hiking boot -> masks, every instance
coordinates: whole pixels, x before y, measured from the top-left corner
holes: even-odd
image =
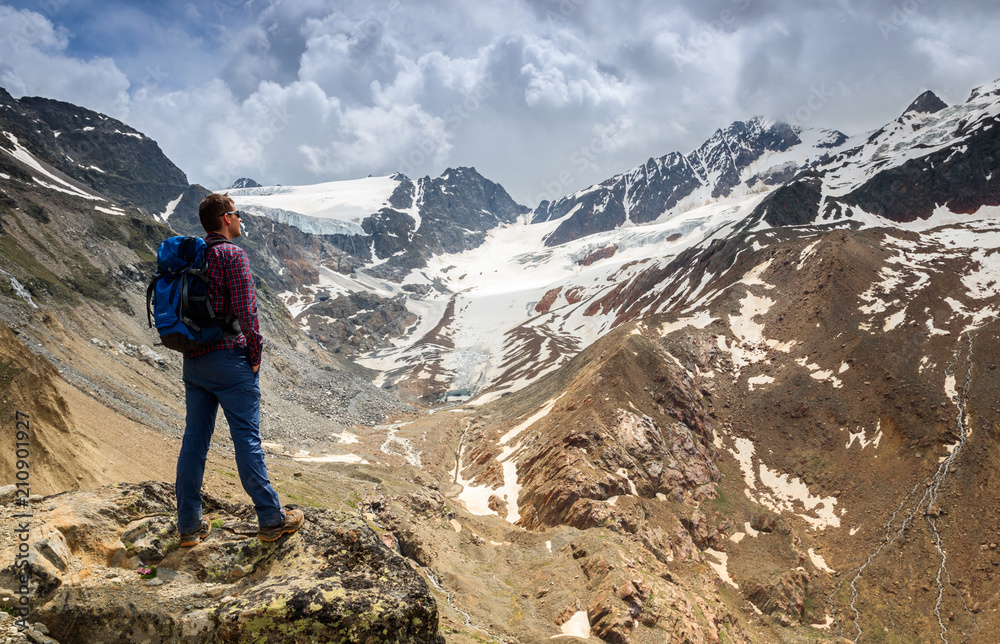
[[[206,538],[211,533],[211,524],[206,520],[202,518],[200,527],[196,532],[188,534],[181,534],[180,547],[190,547],[196,545]]]
[[[298,509],[286,511],[283,523],[272,527],[260,527],[258,534],[258,538],[263,541],[267,542],[274,541],[283,535],[295,532],[304,524],[304,515],[302,511]]]

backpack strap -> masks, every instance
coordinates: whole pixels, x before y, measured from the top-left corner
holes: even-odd
[[[146,291],[147,319],[149,328],[153,328],[152,307],[152,299],[156,283],[161,278],[162,274],[157,272],[149,284]]]
[[[205,239],[206,246],[206,250],[218,245],[223,244],[230,244],[235,245],[232,241],[222,238],[214,238],[210,239]]]
[[[206,296],[205,303],[211,318],[221,320],[224,329],[233,335],[239,335],[242,331],[237,317],[233,314],[229,313],[223,318],[219,318],[212,306],[210,298]],[[224,244],[230,244],[236,246],[236,244],[229,239],[217,238],[205,239],[206,247],[206,263],[207,261],[207,252],[213,247]],[[204,274],[199,272],[198,276],[207,282],[207,278]]]

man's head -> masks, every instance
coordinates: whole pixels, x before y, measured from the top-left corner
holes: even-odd
[[[241,235],[241,218],[232,199],[226,194],[212,193],[202,200],[199,207],[199,215],[200,221],[206,233],[215,232],[221,234],[231,240]]]

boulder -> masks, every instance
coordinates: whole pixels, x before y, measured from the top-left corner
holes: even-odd
[[[146,482],[52,496],[50,509],[36,513],[32,526],[32,569],[38,589],[33,596],[33,618],[43,623],[58,642],[242,642],[247,641],[440,642],[437,607],[423,579],[400,554],[386,547],[360,516],[329,510],[303,508],[308,521],[299,531],[268,544],[257,539],[253,506],[229,503],[206,495],[204,509],[214,528],[208,538],[197,546],[181,549],[176,531],[173,486],[164,483]],[[135,568],[156,566],[156,584],[141,580]],[[11,562],[14,552],[3,552],[0,556]]]

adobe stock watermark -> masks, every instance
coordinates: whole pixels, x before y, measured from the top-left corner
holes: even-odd
[[[616,123],[610,122],[597,130],[601,133],[595,135],[587,144],[582,145],[571,153],[569,157],[569,167],[565,168],[551,179],[540,184],[543,190],[535,196],[535,203],[545,201],[553,202],[559,198],[565,196],[576,181],[579,173],[589,169],[597,169],[596,160],[610,150],[610,143],[618,134],[618,127]]]
[[[829,89],[825,83],[820,83],[819,86],[814,85],[810,87],[810,92],[806,100],[791,112],[786,114],[785,120],[788,124],[803,127],[813,118],[815,114],[823,108],[830,99],[837,95],[836,93]]]
[[[213,0],[213,7],[220,21],[233,17],[233,13],[237,11],[243,11],[250,12],[254,0]]]
[[[892,4],[892,10],[889,14],[887,19],[879,19],[876,24],[884,40],[888,41],[891,34],[899,30],[911,21],[921,7],[928,0],[904,0],[900,5]]]
[[[706,51],[717,43],[721,38],[729,33],[732,27],[737,21],[739,14],[749,8],[752,0],[730,0],[734,8],[725,8],[719,13],[717,18],[709,22],[689,39],[689,47],[683,52],[675,51],[673,55],[674,62],[680,72],[685,66],[700,58]]]
[[[568,23],[568,19],[583,5],[589,0],[553,0],[548,4],[557,4],[555,10],[550,8],[546,10],[546,20],[550,27],[564,26]]]
[[[149,92],[158,89],[161,83],[168,78],[168,74],[162,70],[159,64],[153,66],[147,65],[144,70],[145,74],[139,81],[140,88],[137,91],[135,97],[140,100],[144,99]]]
[[[401,0],[390,0],[383,9],[369,12],[358,24],[354,31],[355,37],[354,47],[358,49],[365,49],[377,38],[383,34],[394,17],[402,11],[403,5]]]
[[[263,126],[255,130],[252,135],[248,137],[236,146],[235,155],[226,163],[222,169],[212,175],[212,180],[215,184],[215,189],[221,189],[231,184],[241,171],[243,159],[260,157],[264,151],[264,147],[271,143],[293,120],[292,116],[281,108],[273,105],[268,105],[265,115],[265,122]]]
[[[454,104],[445,111],[443,115],[446,130],[455,130],[481,108],[484,103],[498,91],[499,86],[496,81],[489,79],[481,79],[469,93],[460,101]],[[424,135],[407,154],[399,160],[398,171],[411,178],[416,169],[434,158],[442,142]]]
[[[37,0],[32,8],[36,11],[29,15],[27,21],[22,26],[20,30],[8,32],[7,38],[15,52],[20,53],[34,44],[47,32],[51,30],[50,22],[70,0]]]
[[[30,595],[31,585],[30,550],[31,546],[29,542],[30,524],[33,515],[29,508],[30,488],[30,420],[28,414],[17,410],[15,424],[15,435],[16,499],[15,503],[20,511],[13,515],[17,526],[13,531],[15,535],[16,550],[14,568],[17,573],[17,604],[14,608],[15,616],[15,625],[22,631],[28,629],[31,610],[31,602]]]
[[[791,125],[805,127],[827,104],[833,98],[838,96],[848,97],[858,91],[865,89],[862,82],[855,83],[853,87],[840,80],[833,89],[825,82],[811,85],[806,99],[793,110],[785,114],[785,122]]]

